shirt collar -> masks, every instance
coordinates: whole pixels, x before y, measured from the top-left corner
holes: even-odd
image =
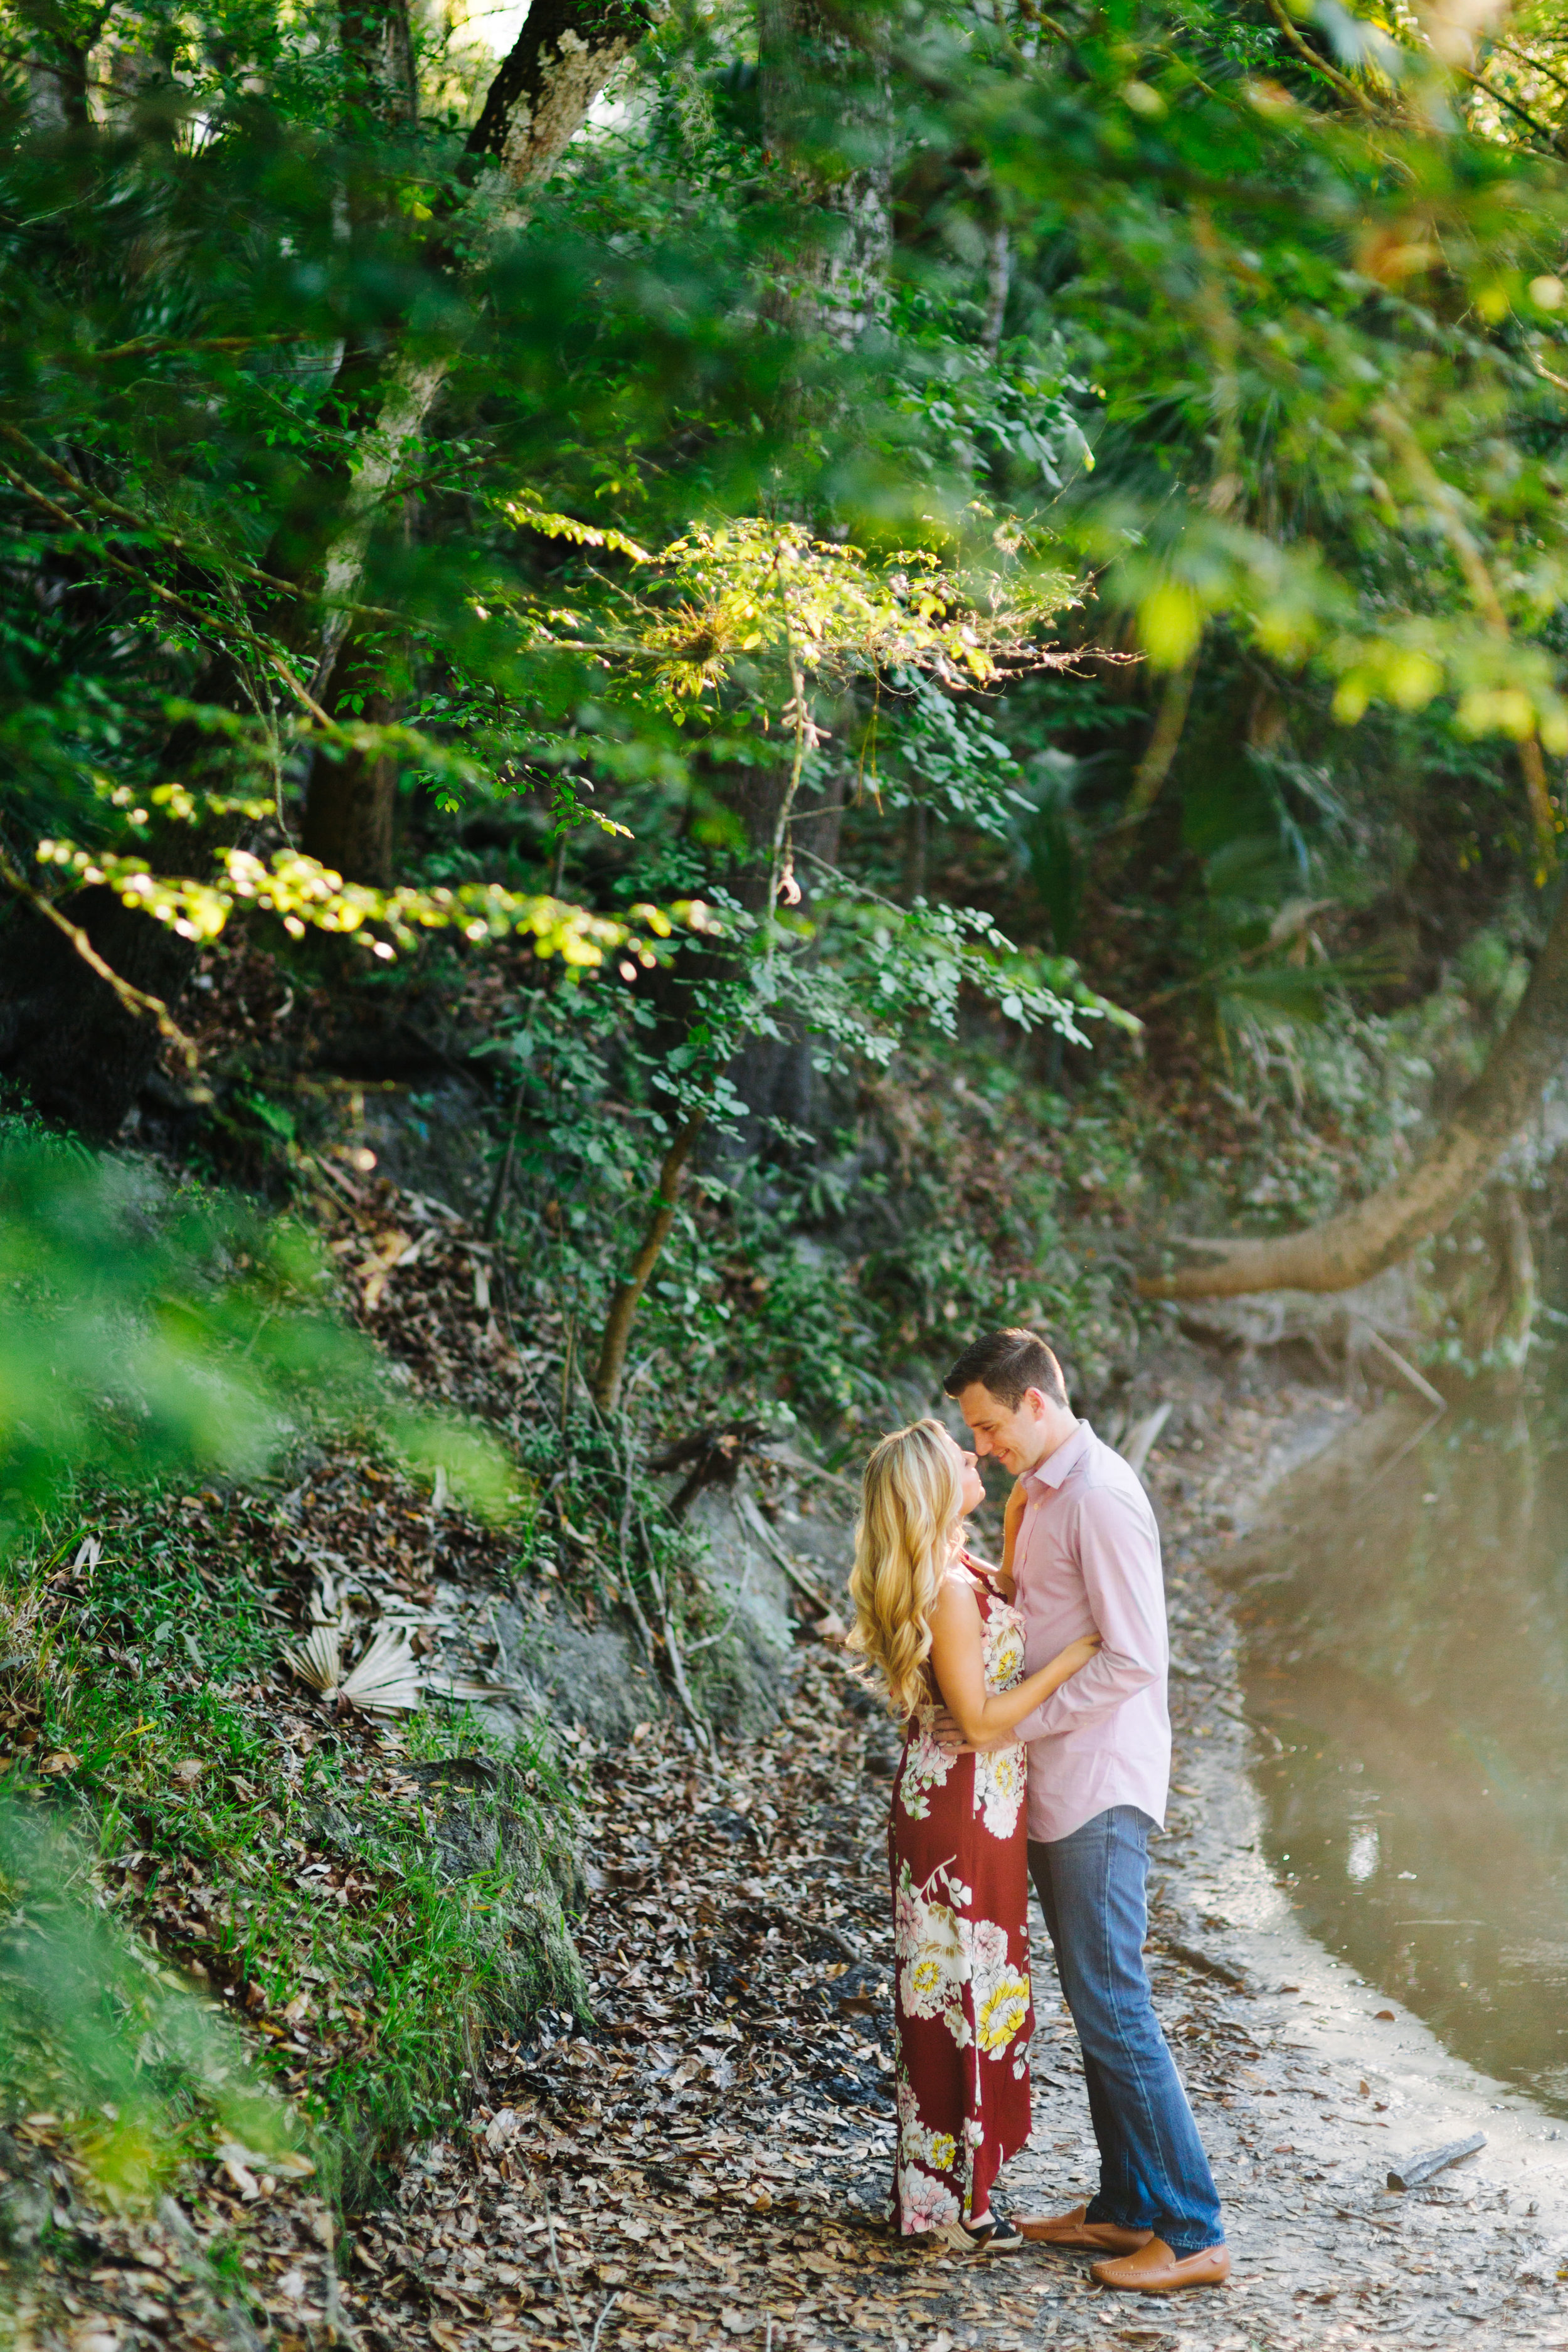
[[[1023,1484],[1035,1499],[1043,1500],[1047,1492],[1059,1488],[1066,1477],[1083,1459],[1094,1434],[1087,1421],[1080,1419],[1071,1435],[1036,1469],[1023,1474]]]

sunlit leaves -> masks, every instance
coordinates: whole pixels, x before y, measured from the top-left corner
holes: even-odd
[[[657,586],[632,585],[570,608],[514,606],[515,616],[535,644],[592,653],[646,679],[647,690],[674,713],[769,667],[831,685],[883,669],[923,669],[959,691],[986,686],[1049,659],[1037,632],[1074,596],[1070,581],[1060,571],[1005,559],[959,566],[923,548],[875,559],[851,544],[824,541],[795,521],[742,517],[691,530],[654,557],[636,549],[637,563],[657,569]]]
[[[613,949],[645,950],[646,937],[669,938],[673,920],[700,929],[708,911],[700,902],[684,902],[669,913],[651,905],[637,905],[623,921],[545,895],[519,893],[493,884],[384,890],[349,882],[317,860],[293,850],[279,850],[268,864],[248,850],[233,846],[219,851],[216,876],[209,880],[154,874],[142,857],[90,852],[68,842],[45,839],[37,846],[38,860],[82,885],[108,885],[128,907],[137,908],[194,942],[216,939],[237,911],[251,908],[279,918],[291,937],[303,938],[308,929],[354,937],[382,961],[415,945],[422,932],[450,929],[472,944],[521,933],[531,938],[536,953],[581,968],[597,967]]]
[[[1068,19],[987,99],[977,131],[1017,216],[1072,240],[1072,266],[1057,282],[1108,396],[1095,480],[1073,485],[1065,528],[1101,564],[1100,594],[1131,622],[1152,668],[1181,669],[1214,621],[1234,627],[1281,667],[1325,670],[1346,723],[1380,702],[1405,710],[1450,696],[1462,730],[1556,744],[1565,729],[1555,657],[1542,642],[1564,598],[1560,257],[1568,201],[1562,168],[1531,153],[1528,129],[1499,110],[1479,139],[1462,116],[1469,84],[1428,51],[1414,19],[1384,32],[1340,14],[1298,37],[1202,11],[1145,18],[1110,43],[1097,20]],[[1542,26],[1530,16],[1496,38],[1486,74],[1495,88],[1541,91]]]

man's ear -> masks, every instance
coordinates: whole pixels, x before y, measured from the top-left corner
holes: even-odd
[[[1042,1418],[1047,1409],[1048,1402],[1044,1392],[1037,1388],[1028,1388],[1025,1393],[1026,1401],[1031,1404],[1037,1419]]]

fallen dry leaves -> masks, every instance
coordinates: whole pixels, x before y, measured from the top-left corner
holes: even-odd
[[[889,1960],[881,1830],[895,1743],[834,1654],[805,1653],[789,1714],[771,1738],[706,1759],[673,1726],[650,1727],[626,1752],[600,1759],[588,1798],[593,1895],[580,1939],[597,2014],[591,2035],[558,2016],[531,2042],[492,2048],[468,2141],[430,2149],[401,2186],[395,2211],[365,2220],[344,2273],[348,2311],[388,2346],[428,2336],[447,2352],[562,2347],[877,2342],[1032,2338],[1041,2317],[1085,2302],[1087,2283],[1051,2262],[978,2268],[892,2239],[881,2216],[892,2151]]]

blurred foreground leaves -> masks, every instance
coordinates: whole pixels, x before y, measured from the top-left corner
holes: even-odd
[[[76,1528],[47,1560],[36,1556],[42,1526],[84,1484],[136,1491],[176,1477],[250,1478],[310,1436],[348,1421],[488,1517],[505,1517],[513,1487],[509,1461],[494,1439],[390,1394],[370,1344],[336,1314],[331,1266],[303,1229],[207,1192],[172,1192],[154,1175],[18,1126],[0,1136],[0,1674],[6,1688],[48,1677],[51,1634],[41,1587],[78,1540]],[[101,1913],[88,1851],[63,1814],[65,1781],[77,1759],[68,1753],[45,1759],[39,1775],[0,1797],[0,2101],[15,2114],[39,2110],[72,2130],[74,2153],[111,2201],[137,2201],[209,2135],[232,2164],[263,2161],[275,2172],[307,2169],[289,2110],[251,2075],[234,2029]],[[98,1557],[89,1538],[76,1558]]]

